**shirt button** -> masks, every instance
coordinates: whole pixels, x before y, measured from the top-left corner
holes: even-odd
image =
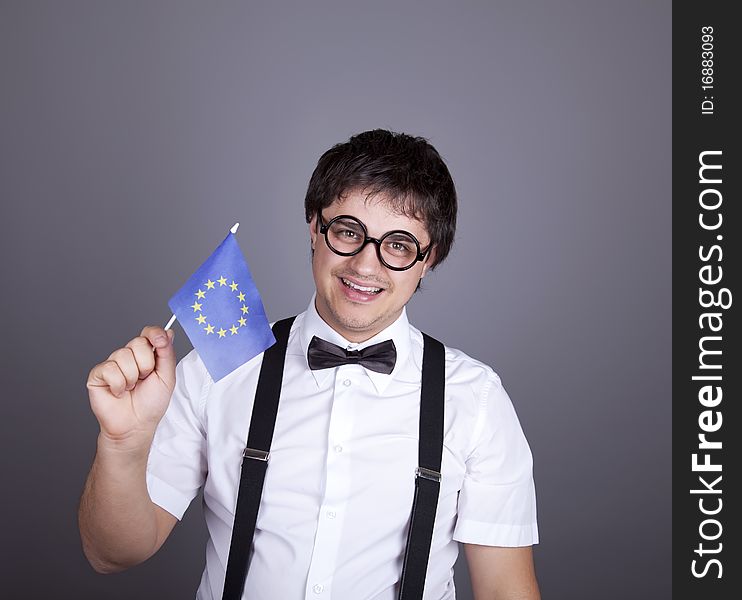
[[[343,451],[343,447],[340,445],[336,445],[334,448],[334,449],[336,453],[340,453]]]
[[[324,588],[323,585],[319,584],[315,584],[312,589],[315,594],[319,594],[323,592]]]
[[[343,382],[343,385],[347,387],[351,385],[351,380],[347,379],[346,378]]]
[[[327,517],[330,519],[334,519],[336,516],[336,512],[334,511],[327,511]]]

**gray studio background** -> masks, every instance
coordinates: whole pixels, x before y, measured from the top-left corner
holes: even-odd
[[[2,565],[4,598],[193,598],[201,574],[206,534],[198,499],[157,556],[133,571],[113,576],[95,575],[82,556],[76,521],[77,502],[95,450],[97,424],[89,408],[85,383],[90,368],[150,324],[168,320],[167,300],[239,220],[239,238],[272,320],[305,310],[313,289],[302,203],[309,177],[322,151],[362,129],[383,127],[426,136],[446,158],[460,193],[459,234],[451,257],[430,277],[407,309],[415,325],[495,367],[513,400],[534,453],[541,541],[534,554],[544,598],[670,598],[671,212],[671,17],[669,1],[377,2],[48,2],[3,0],[0,4],[0,162],[2,280]],[[462,550],[456,571],[458,598],[472,598]],[[191,349],[187,337],[175,326],[179,358]]]

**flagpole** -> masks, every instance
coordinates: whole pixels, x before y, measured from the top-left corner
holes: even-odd
[[[177,316],[173,313],[164,328],[165,331],[169,330],[175,321]],[[239,227],[239,222],[236,222],[230,229],[231,234],[236,234]]]

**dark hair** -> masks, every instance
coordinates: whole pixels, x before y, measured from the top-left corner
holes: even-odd
[[[446,258],[452,245],[455,233],[457,210],[457,197],[453,180],[440,154],[426,139],[380,129],[358,133],[344,143],[336,144],[321,156],[310,180],[305,199],[305,214],[307,223],[321,210],[329,206],[337,199],[342,199],[351,191],[362,190],[368,199],[377,194],[383,194],[394,210],[423,222],[436,250],[434,260],[429,267],[434,268]]]

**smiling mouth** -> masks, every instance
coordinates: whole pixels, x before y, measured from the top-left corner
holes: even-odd
[[[380,293],[384,289],[379,287],[363,286],[359,285],[353,282],[341,277],[340,279],[345,286],[349,288],[360,292],[374,295]]]

